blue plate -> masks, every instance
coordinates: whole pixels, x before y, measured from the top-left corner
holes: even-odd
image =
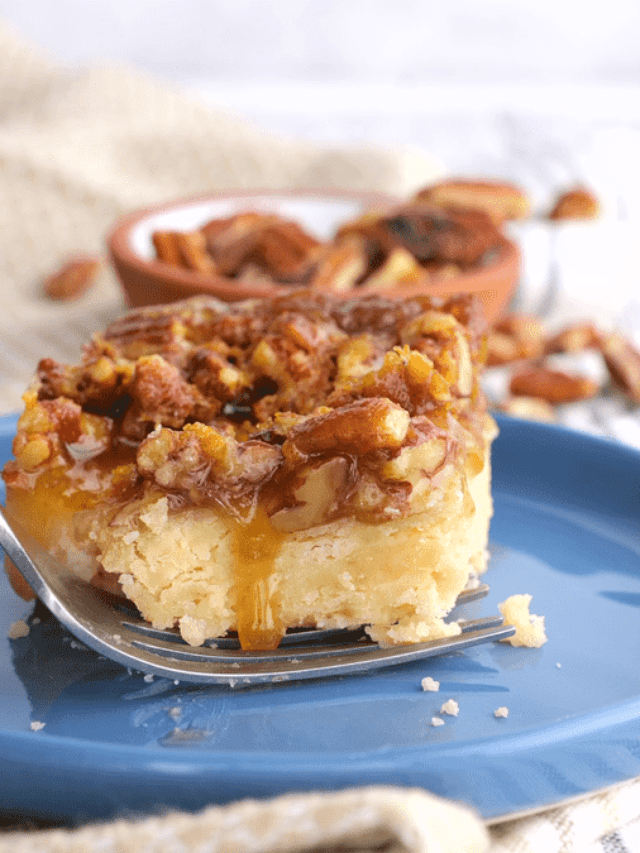
[[[68,822],[176,808],[191,810],[244,797],[265,797],[285,792],[387,783],[422,787],[470,804],[488,821],[546,807],[640,775],[640,454],[625,447],[560,428],[503,419],[494,454],[495,517],[492,526],[491,598],[468,606],[471,613],[490,612],[511,593],[531,592],[533,612],[545,614],[549,640],[541,649],[516,649],[502,643],[366,675],[313,682],[247,688],[185,686],[128,672],[78,645],[50,616],[16,599],[4,579],[0,588],[0,773],[3,811]],[[460,703],[459,715],[434,728],[430,720],[449,697]],[[0,460],[8,459],[15,418],[0,419]],[[10,623],[27,617],[32,624],[28,637],[7,640]],[[420,682],[427,673],[442,683],[438,693],[422,692]],[[508,719],[493,716],[499,706],[509,707]],[[32,721],[46,724],[31,731]]]

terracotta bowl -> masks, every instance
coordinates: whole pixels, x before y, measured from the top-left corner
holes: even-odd
[[[330,239],[339,226],[368,210],[384,211],[395,208],[402,200],[386,195],[369,192],[302,190],[298,191],[256,191],[221,194],[180,200],[134,212],[121,218],[108,234],[107,243],[110,259],[122,285],[128,304],[133,307],[170,302],[205,293],[226,301],[291,293],[291,286],[282,284],[271,287],[237,281],[220,276],[208,276],[157,261],[151,237],[155,230],[192,231],[209,221],[249,210],[275,213],[297,222],[319,239]],[[394,298],[403,298],[426,294],[444,295],[463,292],[476,292],[482,300],[488,320],[496,318],[507,305],[519,278],[520,254],[517,245],[505,237],[489,263],[455,276],[431,279],[427,286],[393,288],[376,294]],[[367,294],[367,287],[362,287],[339,295],[344,298]]]

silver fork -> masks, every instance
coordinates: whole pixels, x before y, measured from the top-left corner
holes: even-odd
[[[500,615],[459,622],[462,632],[455,636],[422,643],[382,648],[367,637],[364,628],[348,630],[294,630],[286,635],[278,648],[272,651],[242,651],[236,639],[229,637],[207,640],[202,647],[192,647],[185,643],[176,630],[157,630],[145,622],[136,610],[119,599],[107,595],[76,576],[38,544],[15,519],[8,519],[3,509],[0,513],[0,545],[38,597],[63,626],[88,647],[126,667],[178,681],[227,684],[233,686],[273,683],[359,673],[461,650],[483,643],[507,638],[516,631],[512,626],[504,626]],[[460,594],[457,605],[484,597],[490,588],[483,584]]]

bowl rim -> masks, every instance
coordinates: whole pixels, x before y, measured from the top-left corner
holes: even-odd
[[[302,198],[362,202],[363,212],[368,208],[391,209],[407,201],[397,196],[373,190],[318,188],[275,189],[252,188],[199,194],[171,200],[139,209],[121,216],[107,232],[106,243],[110,260],[116,269],[123,266],[140,275],[152,277],[166,286],[184,289],[184,298],[195,295],[210,294],[226,301],[238,301],[246,298],[278,296],[292,293],[292,287],[285,284],[275,284],[270,287],[260,284],[243,283],[218,275],[212,276],[170,265],[162,261],[141,257],[133,247],[128,235],[144,220],[172,210],[218,201],[259,197]],[[434,276],[429,287],[429,293],[437,296],[455,291],[478,292],[493,289],[489,278],[502,277],[520,264],[520,250],[515,242],[504,234],[496,245],[496,257],[483,266],[461,271],[455,276]],[[424,294],[424,284],[400,288],[372,289],[362,287],[351,295],[409,298]]]

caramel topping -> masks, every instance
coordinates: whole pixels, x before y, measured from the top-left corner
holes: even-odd
[[[285,534],[275,529],[263,507],[259,507],[248,524],[233,520],[236,594],[237,629],[242,650],[267,650],[277,648],[286,628],[279,618],[277,590],[273,589],[273,571]]]

